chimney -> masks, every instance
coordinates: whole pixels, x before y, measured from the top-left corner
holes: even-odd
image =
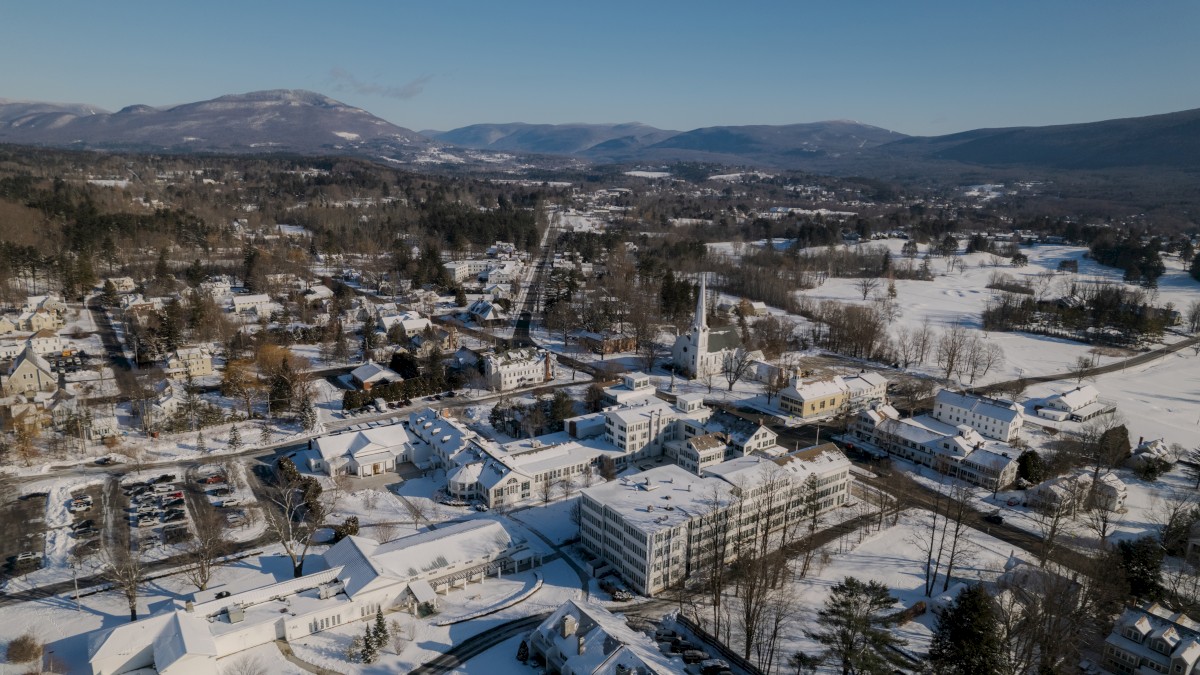
[[[185,611],[191,614],[194,610],[194,605],[193,601],[188,600],[185,604]]]
[[[577,637],[577,655],[584,655],[586,650],[585,645],[585,638],[581,635]]]

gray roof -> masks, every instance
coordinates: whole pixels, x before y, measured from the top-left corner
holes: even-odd
[[[741,337],[736,327],[724,327],[710,330],[708,345],[708,350],[710,353],[719,352],[725,350],[734,350],[741,346]]]

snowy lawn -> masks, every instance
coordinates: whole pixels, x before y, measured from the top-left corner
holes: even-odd
[[[907,511],[902,513],[898,523],[881,531],[852,533],[825,548],[830,554],[807,578],[794,580],[790,586],[796,609],[783,633],[784,639],[778,650],[781,668],[787,655],[800,651],[810,654],[820,653],[822,647],[803,634],[802,628],[814,626],[818,610],[829,596],[832,586],[850,575],[864,581],[873,580],[885,584],[897,600],[896,608],[909,607],[920,601],[932,602],[924,593],[924,559],[917,547],[912,544],[917,531],[929,528],[929,513],[922,511]],[[958,582],[995,581],[1013,550],[1010,545],[977,530],[966,530],[969,553],[967,559],[955,570],[951,586]],[[905,648],[918,654],[927,653],[936,619],[931,611],[896,629],[896,633],[908,642]],[[943,581],[939,578],[935,586],[934,598],[942,593]],[[730,598],[731,608],[737,600]]]

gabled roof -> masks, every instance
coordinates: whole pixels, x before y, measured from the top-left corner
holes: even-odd
[[[960,408],[979,415],[1008,422],[1021,418],[1021,414],[1018,408],[1013,404],[997,400],[942,389],[936,395],[935,404],[944,404]]]
[[[53,372],[48,362],[34,351],[33,347],[31,342],[27,342],[25,348],[13,363],[9,373],[15,372],[22,364],[27,362],[32,364],[36,368],[49,377],[53,377]]]
[[[176,610],[171,616],[163,630],[153,642],[154,665],[157,671],[164,672],[177,662],[188,656],[204,656],[216,658],[218,653],[214,639],[207,626],[207,621],[190,614]]]

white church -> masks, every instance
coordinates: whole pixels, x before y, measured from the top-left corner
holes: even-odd
[[[691,326],[687,333],[678,336],[672,350],[673,362],[678,371],[693,379],[721,373],[726,359],[736,357],[742,349],[741,338],[736,327],[732,326],[713,329],[708,326],[706,314],[706,285],[703,275],[700,282],[695,313]],[[753,359],[762,359],[762,354],[751,354]]]

